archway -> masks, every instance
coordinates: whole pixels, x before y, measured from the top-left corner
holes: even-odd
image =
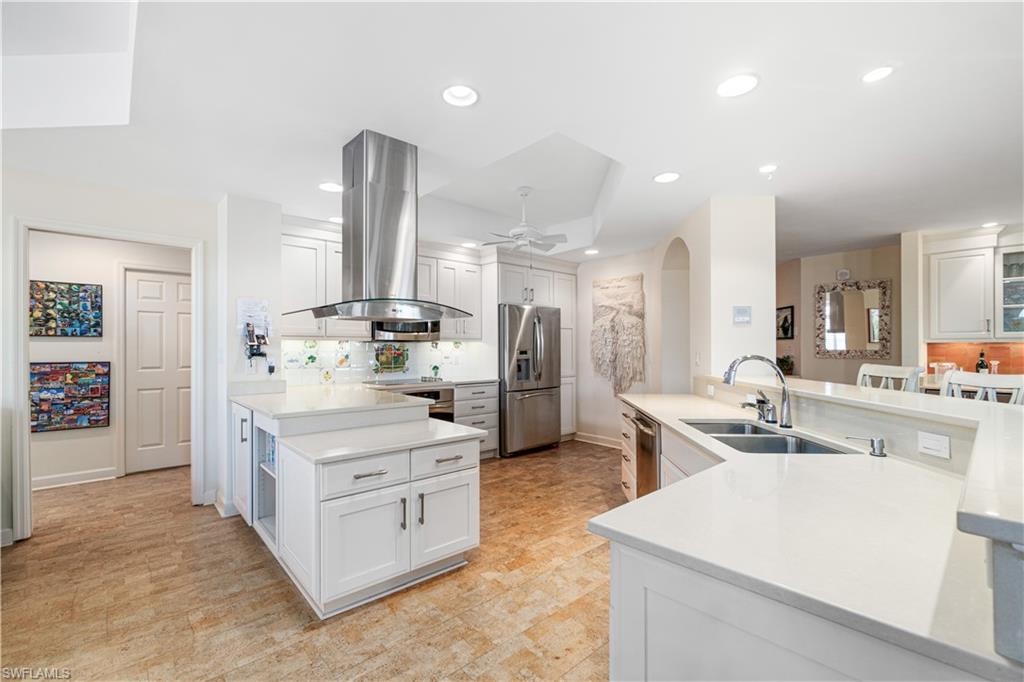
[[[688,393],[692,391],[690,357],[690,253],[684,241],[677,237],[672,240],[667,248],[662,262],[661,311],[661,387],[662,393]]]

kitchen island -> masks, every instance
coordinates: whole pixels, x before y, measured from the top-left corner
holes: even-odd
[[[666,454],[686,470],[676,482],[591,520],[590,530],[611,540],[611,675],[613,679],[1022,679],[1024,666],[996,650],[1012,651],[1014,633],[996,627],[1021,615],[1021,592],[993,577],[990,550],[1016,552],[1008,571],[1020,570],[1020,553],[1012,547],[1024,539],[1020,522],[1022,409],[1017,407],[804,381],[791,382],[796,429],[837,446],[845,435],[885,435],[892,444],[889,458],[855,454],[745,454],[685,422],[704,420],[751,420],[751,413],[736,406],[755,387],[777,396],[775,383],[755,380],[733,393],[717,379],[702,378],[694,388],[703,395],[710,384],[719,400],[691,395],[621,395],[624,405],[654,419],[661,427],[664,486]],[[916,430],[950,434],[950,459],[932,467],[915,460]]]
[[[233,505],[273,553],[316,613],[323,619],[464,564],[464,553],[479,545],[479,443],[488,433],[468,426],[428,418],[430,400],[356,386],[293,387],[282,393],[237,396],[232,399],[232,451]]]

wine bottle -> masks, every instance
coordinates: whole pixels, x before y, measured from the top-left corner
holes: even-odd
[[[989,371],[989,364],[985,358],[985,352],[981,350],[978,361],[976,365],[976,373],[987,374]]]

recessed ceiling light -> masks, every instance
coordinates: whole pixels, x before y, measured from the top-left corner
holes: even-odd
[[[765,164],[758,168],[758,172],[762,174],[770,175],[774,173],[778,168],[777,164]]]
[[[323,182],[318,185],[319,189],[326,192],[331,192],[335,193],[343,191],[343,186],[337,183],[332,181]]]
[[[663,172],[658,174],[653,177],[654,182],[659,183],[670,183],[675,181],[679,179],[680,174],[676,172]]]
[[[464,242],[460,245],[465,248],[476,248],[477,244],[474,242]]]
[[[343,224],[343,218],[338,216],[328,217],[328,221],[337,224]]]
[[[862,76],[862,81],[865,83],[871,83],[879,81],[887,77],[893,73],[894,68],[890,66],[884,66],[873,69]]]
[[[584,251],[585,256],[586,255],[595,255],[599,254],[599,250],[597,249],[588,249]]]
[[[998,226],[999,222],[989,222],[982,224],[983,229],[984,228],[989,228]]]
[[[464,85],[452,85],[445,89],[442,94],[444,101],[453,106],[460,107],[467,107],[476,103],[478,99],[478,93],[471,87]]]
[[[757,86],[759,81],[758,77],[752,74],[741,74],[730,77],[717,87],[716,93],[721,97],[736,97],[747,93],[751,91]]]

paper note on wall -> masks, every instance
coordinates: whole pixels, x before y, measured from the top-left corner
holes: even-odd
[[[236,324],[239,332],[244,334],[246,323],[252,323],[256,334],[263,334],[268,337],[272,336],[271,322],[268,300],[240,296],[237,300]]]

